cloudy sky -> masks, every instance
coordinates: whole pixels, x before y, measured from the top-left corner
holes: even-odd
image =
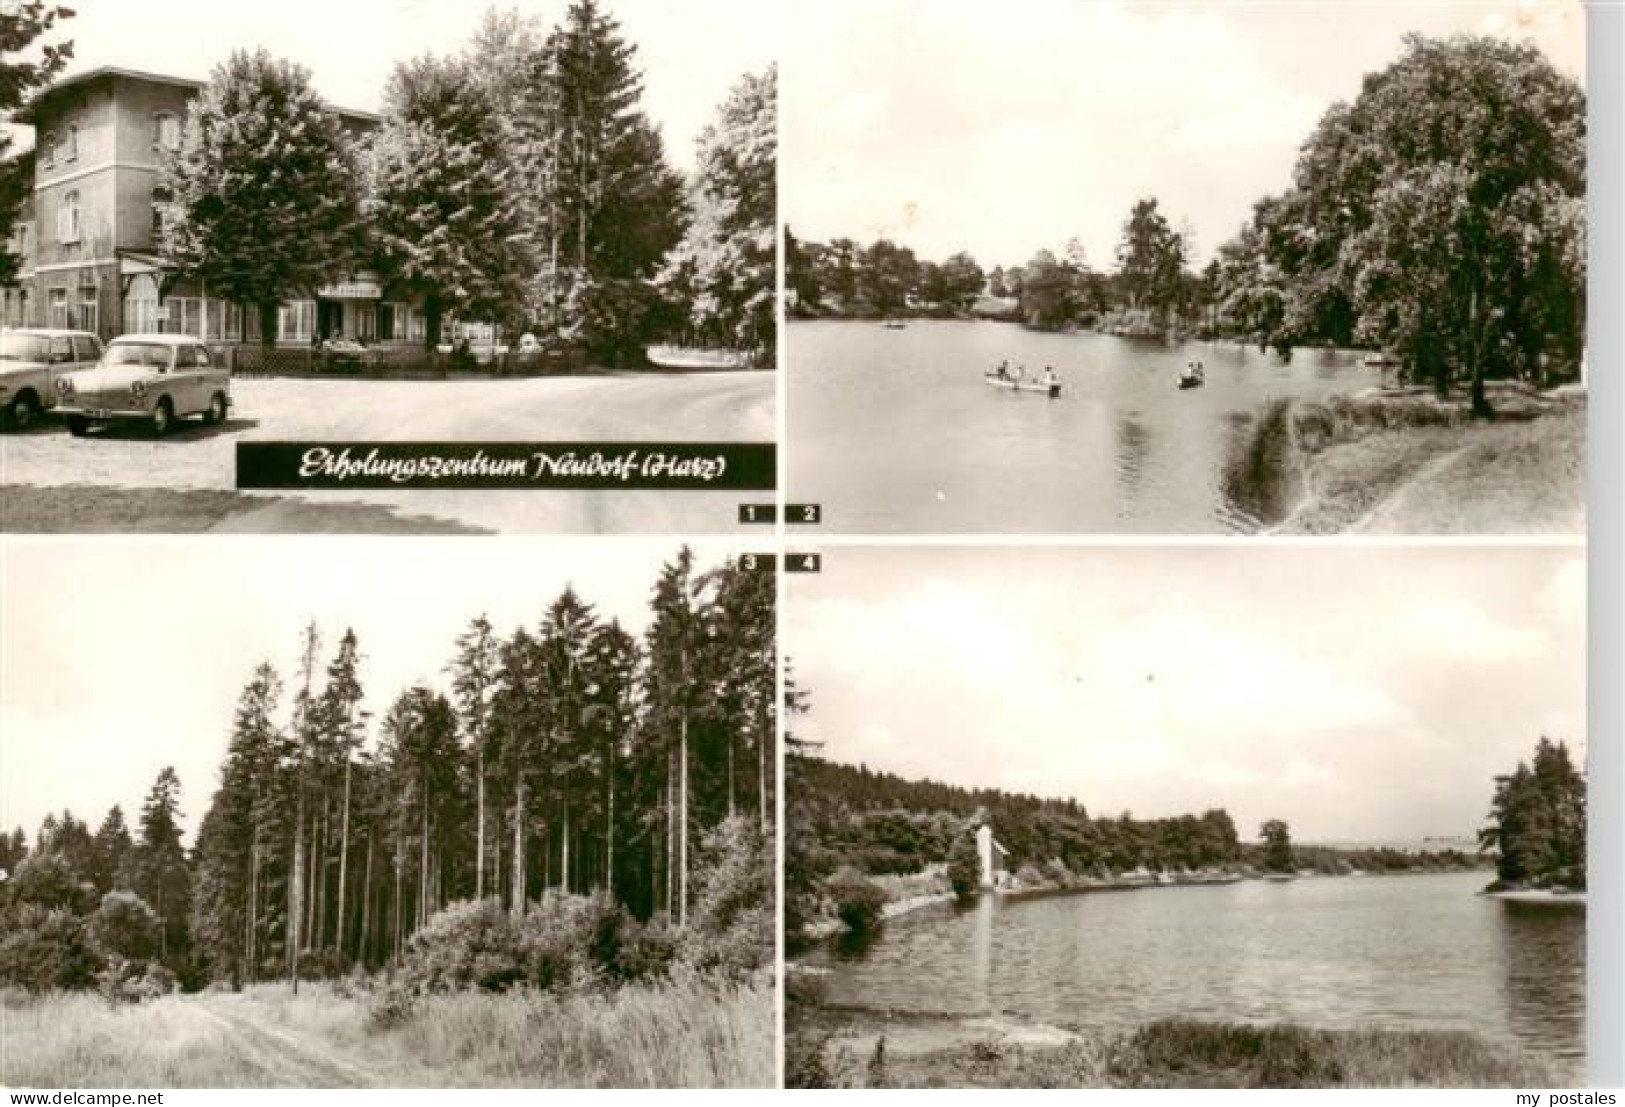
[[[934,260],[966,248],[988,267],[1024,263],[1038,248],[1058,249],[1076,235],[1096,267],[1111,265],[1121,224],[1136,198],[1154,194],[1175,226],[1188,219],[1201,260],[1239,228],[1257,198],[1288,185],[1297,149],[1332,102],[1356,97],[1363,75],[1398,58],[1403,33],[1473,31],[1534,40],[1562,70],[1580,79],[1584,66],[1583,10],[1578,0],[1491,4],[1346,3],[1125,3],[1043,0],[994,5],[968,0],[828,0],[800,6],[784,43],[782,145],[785,217],[797,234],[820,241],[841,234],[866,242],[884,234]]]
[[[1186,547],[829,549],[820,576],[791,576],[781,637],[813,709],[796,729],[824,744],[825,757],[904,775],[1077,799],[1096,813],[1164,816],[1225,806],[1248,836],[1267,817],[1286,818],[1300,840],[1368,840],[1470,835],[1482,824],[1495,774],[1528,757],[1541,734],[1584,745],[1584,561],[1573,547]]]
[[[259,661],[270,660],[288,685],[296,668],[300,630],[314,616],[323,635],[324,668],[346,627],[355,629],[363,656],[364,707],[380,718],[395,696],[419,679],[443,690],[456,636],[482,612],[504,636],[520,625],[533,626],[568,582],[606,619],[617,616],[628,630],[641,634],[650,619],[647,605],[660,565],[676,553],[677,542],[660,539],[512,539],[494,543],[440,538],[309,539],[256,537],[243,539],[8,539],[0,549],[0,828],[24,827],[31,840],[44,814],[67,807],[94,826],[114,803],[132,820],[152,780],[166,764],[180,774],[188,832],[196,827],[216,786],[236,699]],[[733,551],[715,543],[694,542],[698,564],[712,566]]]
[[[76,0],[77,17],[60,25],[76,46],[70,73],[110,64],[202,80],[232,49],[262,47],[309,67],[319,93],[338,106],[377,111],[387,75],[395,62],[426,53],[460,53],[489,7],[539,14],[548,28],[559,22],[568,0],[283,0],[277,3],[238,3],[210,0]],[[605,6],[639,50],[635,60],[645,74],[645,109],[662,128],[670,157],[679,165],[690,165],[693,142],[733,83],[745,72],[759,70],[775,59],[776,35],[773,6],[745,0],[606,0]]]

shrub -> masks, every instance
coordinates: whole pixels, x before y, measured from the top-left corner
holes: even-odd
[[[842,869],[831,878],[826,886],[827,893],[834,902],[837,916],[850,931],[856,934],[866,934],[875,930],[881,920],[883,908],[887,898],[883,889],[872,881],[850,869]]]
[[[698,892],[679,948],[684,961],[698,969],[742,977],[773,961],[775,929],[773,863],[767,848],[767,840],[753,820],[736,816],[707,831],[702,839],[693,883]]]
[[[1052,858],[1044,864],[1044,873],[1049,881],[1060,888],[1071,888],[1075,886],[1077,878],[1065,861],[1059,858]]]
[[[487,991],[503,991],[525,976],[519,937],[510,918],[496,899],[455,902],[433,916],[408,942],[402,970],[403,986],[415,991],[438,992],[477,988]]]
[[[678,956],[679,936],[673,929],[664,915],[659,915],[640,925],[634,920],[629,920],[612,967],[614,975],[627,982],[650,980],[664,975]]]
[[[162,924],[155,912],[135,893],[127,891],[110,891],[103,896],[100,905],[88,920],[88,933],[93,944],[104,955],[143,963],[159,952]]]
[[[80,878],[68,861],[54,853],[36,853],[28,856],[21,864],[5,888],[12,905],[29,905],[46,909],[60,909],[82,916],[92,911],[97,904],[95,888],[91,882]]]
[[[954,840],[950,848],[947,866],[947,875],[954,894],[962,902],[973,898],[980,885],[980,860],[974,838],[962,832]]]
[[[95,978],[98,992],[112,1004],[135,1003],[169,994],[176,989],[177,981],[174,973],[159,962],[128,959],[115,954],[109,957]]]
[[[408,1023],[416,1012],[416,999],[411,990],[401,982],[393,981],[376,992],[367,1008],[367,1025],[370,1032],[380,1033],[395,1029]]]
[[[1044,885],[1046,881],[1045,875],[1037,866],[1030,862],[1024,862],[1019,868],[1016,874],[1016,880],[1024,887],[1036,887]]]
[[[12,985],[36,994],[58,988],[71,990],[89,987],[100,962],[87,940],[81,920],[66,909],[25,904],[8,910],[0,922],[0,984]]]
[[[546,991],[588,988],[613,967],[629,920],[622,908],[603,892],[584,897],[549,889],[516,924],[519,953],[527,982]]]

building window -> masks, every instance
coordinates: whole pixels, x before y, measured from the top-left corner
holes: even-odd
[[[63,160],[72,162],[77,159],[77,141],[78,129],[76,125],[68,125],[63,145]]]
[[[99,311],[97,290],[93,287],[80,287],[79,298],[74,326],[78,329],[94,333],[98,330]]]
[[[180,120],[175,114],[167,112],[161,112],[154,115],[153,140],[153,148],[172,152],[180,147],[181,137]]]
[[[315,325],[316,305],[314,301],[303,300],[280,306],[278,317],[278,342],[307,342],[311,339]]]
[[[69,244],[79,242],[81,230],[79,196],[78,191],[69,191],[63,195],[61,205],[58,210],[58,239],[60,243]]]
[[[68,294],[66,288],[56,287],[48,290],[48,326],[59,329],[68,329],[69,325],[68,312]]]
[[[56,133],[52,131],[45,131],[39,146],[39,155],[40,165],[44,168],[51,168],[54,164],[54,157],[56,142]]]
[[[155,244],[161,239],[165,207],[173,202],[172,192],[166,187],[160,185],[155,187],[152,192],[152,204],[151,227],[153,240]]]
[[[152,333],[160,331],[158,289],[155,279],[149,274],[139,274],[131,279],[124,303],[124,317],[123,328],[126,333]]]
[[[168,333],[181,334],[202,338],[204,323],[203,306],[206,301],[193,297],[172,297],[166,301],[167,317],[164,325],[160,329]]]

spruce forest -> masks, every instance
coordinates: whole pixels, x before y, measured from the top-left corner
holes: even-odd
[[[35,992],[96,987],[114,999],[281,979],[364,978],[384,969],[410,993],[577,987],[660,979],[678,969],[740,980],[769,969],[773,958],[774,578],[731,561],[703,570],[686,547],[659,571],[647,631],[636,637],[567,586],[533,623],[505,635],[479,615],[448,648],[441,681],[381,694],[367,686],[365,643],[352,631],[307,623],[290,673],[263,662],[249,676],[221,736],[223,759],[191,849],[182,844],[182,782],[166,767],[151,788],[133,835],[116,806],[95,832],[69,811],[46,819],[31,847],[21,829],[0,840],[5,936],[0,942],[0,983]]]

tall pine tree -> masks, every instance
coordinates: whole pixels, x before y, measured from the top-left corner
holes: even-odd
[[[126,877],[120,883],[137,893],[158,915],[163,923],[161,949],[166,958],[180,954],[186,950],[191,892],[191,877],[179,827],[180,782],[173,767],[166,767],[159,773],[142,807],[137,843],[129,858]]]

